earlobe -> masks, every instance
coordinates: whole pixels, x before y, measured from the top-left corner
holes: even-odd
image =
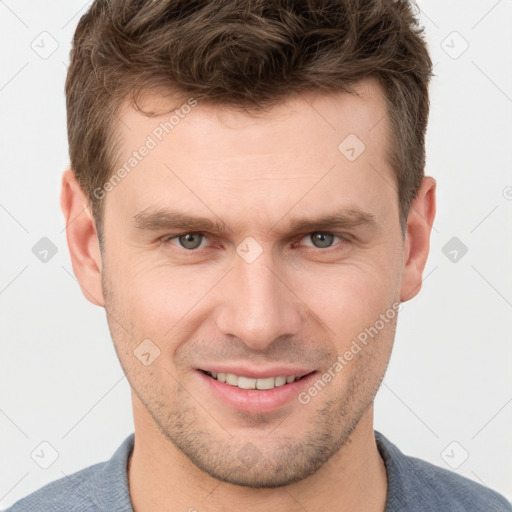
[[[72,169],[67,169],[63,174],[60,202],[66,225],[66,235],[74,273],[78,280],[84,295],[90,302],[99,306],[104,306],[104,300],[101,281],[101,274],[102,262],[95,222],[91,212],[89,203],[82,189],[76,180]]]
[[[404,267],[402,272],[401,295],[401,301],[404,302],[411,299],[417,295],[421,288],[422,282],[422,276],[426,263],[430,246],[430,235],[435,216],[436,208],[436,201],[435,197],[436,181],[431,177],[425,177],[416,197],[412,202],[407,221],[407,230],[404,248]]]

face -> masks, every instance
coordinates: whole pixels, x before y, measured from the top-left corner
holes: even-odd
[[[182,109],[167,134],[160,124],[169,121],[170,114],[148,118],[126,106],[120,115],[119,133],[122,147],[117,169],[134,157],[119,181],[106,187],[101,278],[110,331],[121,363],[142,410],[153,418],[160,434],[181,450],[195,465],[217,479],[245,486],[266,487],[285,485],[315,473],[345,443],[363,415],[368,412],[386,368],[394,336],[403,265],[404,242],[400,228],[395,176],[388,162],[389,130],[383,94],[373,82],[360,83],[361,98],[346,94],[299,96],[257,117],[202,104]],[[157,98],[146,98],[145,111],[160,103]]]

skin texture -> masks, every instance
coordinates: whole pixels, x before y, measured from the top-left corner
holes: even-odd
[[[359,83],[361,98],[346,94],[310,94],[292,98],[257,119],[228,109],[200,103],[104,197],[104,250],[100,252],[96,230],[84,195],[70,170],[64,172],[61,203],[67,223],[67,234],[74,270],[86,298],[105,309],[115,349],[131,386],[135,429],[135,449],[129,465],[130,492],[134,510],[241,510],[347,510],[384,511],[387,485],[386,473],[373,436],[373,400],[387,366],[395,335],[396,315],[305,405],[295,398],[270,413],[245,413],[227,405],[210,391],[198,369],[214,363],[262,369],[282,364],[316,370],[319,378],[351,347],[351,342],[397,303],[413,298],[420,289],[435,212],[435,180],[426,176],[411,209],[404,238],[400,228],[395,174],[388,163],[389,128],[382,91],[373,81]],[[142,211],[171,207],[191,214],[225,222],[232,232],[204,233],[198,249],[187,250],[186,240],[174,236],[192,232],[186,229],[138,229],[133,218]],[[147,118],[126,104],[120,113],[121,166],[166,116]],[[373,215],[373,222],[296,233],[289,230],[291,221],[298,217],[314,218],[341,210],[357,210]],[[351,162],[337,148],[349,134],[355,134],[367,147],[357,159]],[[161,352],[150,365],[143,365],[133,352],[147,338]],[[236,252],[246,237],[252,237],[263,252],[250,264]],[[144,111],[163,107],[162,98],[147,96]],[[339,235],[316,245],[313,232]]]

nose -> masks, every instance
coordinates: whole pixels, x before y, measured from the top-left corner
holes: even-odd
[[[222,293],[221,305],[218,311],[217,320],[217,328],[225,335],[235,336],[253,350],[264,350],[275,340],[280,337],[297,335],[301,329],[303,305],[288,282],[281,266],[275,264],[269,251],[265,251],[254,261],[250,264],[237,256],[235,260],[234,267],[227,277]]]

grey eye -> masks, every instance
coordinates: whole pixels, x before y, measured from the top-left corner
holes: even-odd
[[[177,237],[180,244],[183,248],[191,250],[198,248],[201,244],[201,242],[205,235],[198,233],[189,233],[184,235]]]
[[[334,234],[319,232],[315,232],[309,235],[310,239],[315,247],[320,248],[326,248],[331,246],[335,237]]]

